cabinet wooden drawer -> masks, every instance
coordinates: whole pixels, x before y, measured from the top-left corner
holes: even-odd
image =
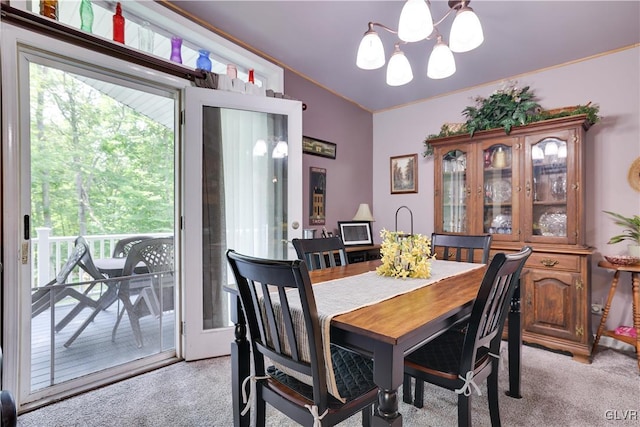
[[[552,253],[532,253],[525,266],[529,268],[542,269],[569,271],[579,271],[580,267],[580,257],[575,255],[560,254]]]

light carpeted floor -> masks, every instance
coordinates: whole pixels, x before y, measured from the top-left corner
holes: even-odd
[[[232,426],[229,356],[194,362],[182,362],[21,415],[18,421],[19,427],[88,426],[170,426],[175,427]],[[524,345],[522,360],[522,399],[513,399],[501,394],[500,405],[502,426],[537,426],[541,427],[570,426],[640,426],[640,379],[635,354],[603,348],[596,354],[591,365],[575,362],[568,356]],[[405,426],[424,426],[443,427],[456,425],[456,397],[454,393],[426,384],[425,389],[425,408],[419,409],[401,403],[400,409]],[[473,397],[473,426],[490,426],[486,397],[486,387],[482,387],[483,395]],[[268,426],[286,427],[297,425],[268,406]],[[360,415],[356,415],[341,425],[347,426],[361,426]],[[508,389],[506,368],[500,371],[501,390]]]

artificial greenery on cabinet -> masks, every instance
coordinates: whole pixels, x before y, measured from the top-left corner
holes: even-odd
[[[433,139],[469,133],[472,138],[476,132],[498,128],[503,128],[506,134],[510,133],[513,127],[526,125],[532,123],[557,118],[585,114],[592,125],[600,119],[598,115],[599,105],[590,104],[547,110],[543,109],[537,101],[534,93],[529,86],[518,87],[516,82],[508,82],[503,87],[497,90],[487,98],[475,97],[475,105],[465,107],[461,113],[467,118],[465,123],[452,124],[448,123],[443,124],[439,134],[428,135],[423,142],[425,148],[423,154],[426,157],[433,155],[433,148],[429,142]]]

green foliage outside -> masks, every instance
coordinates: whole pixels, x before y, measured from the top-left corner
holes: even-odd
[[[53,236],[165,232],[173,232],[174,204],[174,136],[173,131],[103,93],[69,73],[38,65],[30,64],[31,109],[31,170],[32,230],[38,227],[51,227]],[[131,89],[131,96],[140,96],[144,93]]]

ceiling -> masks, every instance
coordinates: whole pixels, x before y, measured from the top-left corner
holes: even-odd
[[[482,23],[485,40],[480,47],[471,52],[455,54],[457,72],[447,79],[433,80],[426,77],[426,64],[435,41],[426,40],[401,46],[413,68],[414,80],[404,86],[390,87],[385,84],[386,67],[368,71],[358,69],[355,64],[356,51],[369,21],[377,21],[395,29],[403,3],[398,1],[173,1],[177,6],[245,44],[255,48],[256,52],[373,112],[491,82],[499,82],[508,78],[640,43],[640,1],[503,1],[473,0],[470,4]],[[397,39],[394,34],[378,30],[388,60]],[[432,0],[432,14],[435,21],[444,16],[448,8],[446,1]],[[447,39],[453,17],[449,16],[440,27],[440,33]]]

